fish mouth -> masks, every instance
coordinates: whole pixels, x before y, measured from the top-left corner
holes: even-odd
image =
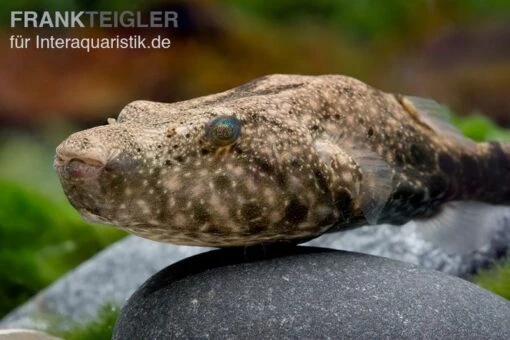
[[[59,177],[65,194],[71,204],[87,222],[94,223],[109,224],[107,220],[102,215],[103,204],[100,185],[100,178],[106,165],[96,158],[58,153],[54,156],[54,167]]]
[[[85,181],[97,179],[109,162],[119,154],[118,150],[106,150],[100,147],[83,151],[74,150],[63,142],[62,144],[57,147],[53,164],[54,168],[61,178],[67,181]]]
[[[106,164],[99,160],[95,158],[85,157],[79,157],[75,156],[71,157],[66,157],[61,155],[57,153],[54,159],[54,167],[59,174],[63,179],[70,180],[87,180],[97,178],[102,170]]]

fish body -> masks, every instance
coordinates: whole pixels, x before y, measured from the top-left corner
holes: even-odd
[[[57,147],[54,165],[69,201],[89,221],[115,225],[142,237],[170,243],[206,246],[242,246],[263,243],[304,241],[330,231],[343,230],[369,224],[387,223],[400,225],[414,219],[427,220],[439,215],[443,207],[453,202],[483,202],[496,205],[510,204],[510,146],[500,143],[476,143],[463,137],[440,117],[444,108],[430,100],[382,92],[350,77],[334,75],[316,76],[270,75],[221,93],[169,104],[146,101],[128,103],[116,120],[110,119],[108,124],[73,134]]]

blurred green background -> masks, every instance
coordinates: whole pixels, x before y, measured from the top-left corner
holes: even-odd
[[[494,139],[509,139],[510,115],[510,1],[500,0],[401,1],[337,0],[285,0],[268,2],[251,0],[169,1],[135,1],[127,4],[118,0],[98,1],[25,0],[0,3],[0,132],[0,317],[66,272],[125,234],[113,228],[89,225],[82,221],[65,199],[52,168],[53,151],[56,145],[73,131],[105,123],[107,117],[114,117],[130,101],[141,99],[168,102],[186,99],[227,89],[262,75],[273,73],[322,74],[331,73],[350,75],[385,91],[431,97],[451,107],[458,114],[455,121],[467,135],[477,140]],[[179,14],[179,29],[112,28],[108,29],[42,29],[10,28],[10,10],[60,11],[65,10],[176,10]],[[138,34],[152,38],[158,34],[172,39],[172,47],[165,50],[64,50],[10,49],[9,38],[12,34],[69,37],[93,36],[108,37]],[[510,298],[510,277],[508,267],[499,267],[493,271],[484,273],[478,281],[502,295]]]

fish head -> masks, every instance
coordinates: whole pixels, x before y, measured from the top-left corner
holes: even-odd
[[[273,114],[244,107],[213,106],[200,109],[176,109],[162,116],[150,117],[150,113],[129,115],[123,110],[117,121],[73,134],[57,147],[54,165],[69,201],[88,221],[118,226],[145,238],[180,244],[221,246],[242,245],[308,237],[323,232],[325,226],[333,223],[335,216],[328,192],[327,176],[321,169],[321,161],[314,151],[312,138],[308,131],[291,120],[283,121]]]

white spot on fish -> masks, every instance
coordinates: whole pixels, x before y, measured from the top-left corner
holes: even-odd
[[[175,191],[179,190],[182,186],[182,184],[180,180],[175,176],[170,178],[166,181],[165,186],[169,191]]]
[[[175,133],[179,135],[185,135],[191,131],[191,128],[188,126],[180,126],[174,129]]]
[[[184,227],[187,223],[188,221],[185,215],[181,213],[176,213],[173,219],[174,225],[178,227]]]
[[[136,203],[140,209],[141,209],[143,214],[147,215],[151,213],[151,211],[149,206],[146,201],[142,200],[138,199],[140,200],[136,200]]]
[[[350,183],[353,180],[352,173],[348,171],[344,171],[343,173],[342,171],[342,177],[343,181]]]

